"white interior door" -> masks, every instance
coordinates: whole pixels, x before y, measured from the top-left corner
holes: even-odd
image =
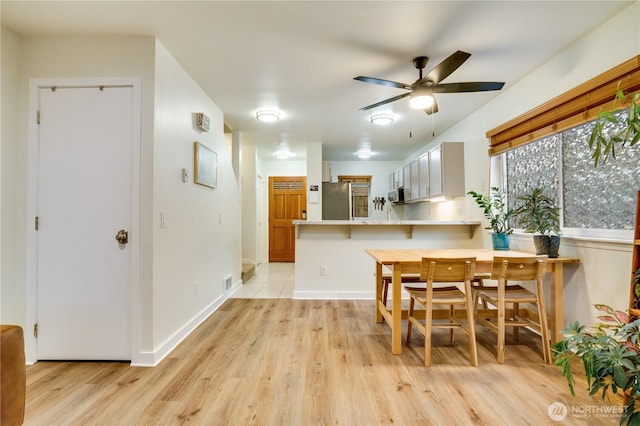
[[[131,254],[128,244],[119,244],[115,237],[119,230],[130,231],[131,218],[133,110],[133,87],[75,88],[58,87],[54,90],[41,87],[39,95],[40,108],[38,186],[38,222],[37,314],[38,318],[37,359],[108,360],[131,360],[130,282]]]

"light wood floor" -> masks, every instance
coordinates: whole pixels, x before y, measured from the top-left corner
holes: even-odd
[[[543,364],[537,336],[521,330],[519,342],[508,341],[505,365],[498,365],[494,357],[495,335],[479,326],[479,368],[470,367],[467,356],[467,340],[463,333],[456,332],[456,342],[449,344],[446,330],[437,330],[434,340],[433,365],[428,369],[423,366],[423,339],[418,332],[401,356],[390,353],[390,331],[387,325],[373,322],[373,301],[314,301],[277,299],[230,299],[155,368],[134,368],[125,363],[61,362],[40,362],[27,368],[26,425],[150,425],[173,424],[218,425],[374,425],[383,424],[406,425],[532,425],[555,424],[546,413],[551,403],[563,402],[570,413],[561,424],[617,424],[618,417],[595,413],[596,406],[606,410],[610,405],[599,398],[587,396],[584,380],[577,383],[577,398],[572,397],[558,368]],[[571,412],[573,406],[583,413],[590,410],[584,417]]]

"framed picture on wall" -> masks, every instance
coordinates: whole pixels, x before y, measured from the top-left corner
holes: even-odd
[[[211,188],[217,188],[217,154],[206,146],[196,141],[194,144],[194,183]]]

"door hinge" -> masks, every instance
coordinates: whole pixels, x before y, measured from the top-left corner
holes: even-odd
[[[35,230],[39,230],[39,218],[37,215],[35,218]]]
[[[33,334],[34,332],[34,337],[37,338],[38,336],[38,323],[35,323],[34,325]]]
[[[36,121],[39,126],[40,123],[40,111],[39,109],[36,113]]]

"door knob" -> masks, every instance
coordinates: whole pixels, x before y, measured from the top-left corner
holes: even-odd
[[[115,237],[116,241],[118,241],[119,244],[127,244],[128,242],[128,232],[123,229],[119,230]]]

